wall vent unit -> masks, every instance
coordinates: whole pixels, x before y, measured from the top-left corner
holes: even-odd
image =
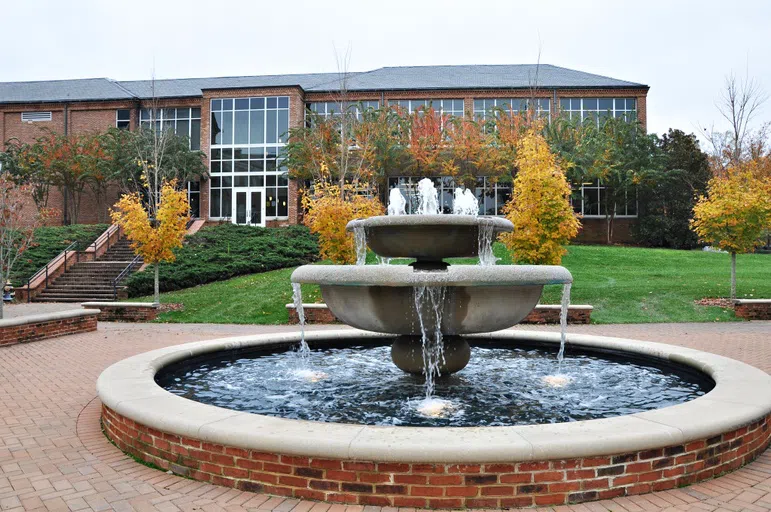
[[[21,112],[21,118],[22,122],[31,122],[52,121],[52,112],[48,111],[49,112]]]

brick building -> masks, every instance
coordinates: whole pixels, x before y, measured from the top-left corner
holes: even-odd
[[[288,129],[305,123],[306,108],[322,115],[332,115],[337,106],[341,81],[337,73],[134,81],[99,79],[0,83],[0,142],[15,138],[29,143],[48,129],[70,134],[104,130],[113,126],[132,130],[151,119],[149,108],[157,105],[156,121],[190,138],[192,148],[202,150],[208,159],[209,176],[187,185],[194,215],[208,220],[260,225],[282,225],[296,223],[298,210],[297,184],[287,178],[281,155]],[[562,114],[581,119],[606,116],[636,118],[645,126],[648,86],[549,65],[476,65],[458,66],[390,67],[347,75],[346,86],[348,99],[364,108],[397,104],[411,112],[424,105],[449,115],[472,115],[483,119],[492,107],[522,108],[536,100],[535,109],[543,116]],[[575,192],[574,207],[584,215],[583,241],[603,241],[604,214],[600,200],[602,183],[585,183]],[[483,214],[498,214],[511,192],[508,186],[487,184],[482,178],[475,191]],[[616,240],[628,239],[629,225],[637,215],[636,200],[631,194],[626,204],[617,206]],[[106,220],[106,206],[97,207],[91,197],[84,197],[79,222],[93,222]],[[388,187],[400,187],[411,203],[416,179],[409,176],[389,176]],[[451,209],[452,182],[438,177],[442,209]],[[51,206],[63,208],[63,197],[52,191]],[[112,204],[118,193],[115,189],[105,203]]]

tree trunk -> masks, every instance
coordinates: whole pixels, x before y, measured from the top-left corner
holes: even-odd
[[[154,304],[160,304],[159,295],[159,263],[156,262],[154,272]]]
[[[736,253],[731,251],[731,296],[731,300],[736,300]]]
[[[2,320],[4,318],[3,313],[4,303],[4,299],[3,301],[0,297],[0,320]]]

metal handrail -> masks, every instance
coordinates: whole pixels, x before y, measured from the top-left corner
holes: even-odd
[[[91,244],[87,248],[93,248],[94,254],[94,260],[97,256],[97,252],[98,248],[106,243],[107,247],[106,251],[109,250],[111,246],[111,239],[114,233],[120,229],[117,224],[113,224],[103,233]]]
[[[53,266],[60,258],[64,257],[64,270],[67,271],[67,256],[68,252],[74,252],[79,256],[79,252],[76,250],[72,251],[79,243],[75,241],[68,245],[65,249],[52,259],[43,267],[40,268],[37,272],[27,279],[26,287],[27,291],[27,303],[31,302],[31,282],[45,274],[45,284],[44,288],[47,288],[49,277],[49,267]]]
[[[117,300],[117,288],[119,283],[133,271],[133,267],[142,261],[141,256],[137,255],[120,273],[117,277],[113,279],[112,283],[113,287],[113,299]]]

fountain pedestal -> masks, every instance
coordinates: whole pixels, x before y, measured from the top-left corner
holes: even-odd
[[[391,357],[394,364],[403,371],[411,374],[420,375],[424,373],[425,363],[423,353],[422,338],[414,336],[401,336],[395,340],[391,347]],[[463,337],[444,337],[442,341],[443,347],[443,355],[438,364],[438,370],[441,375],[447,375],[463,370],[470,360],[471,350],[469,343]]]

